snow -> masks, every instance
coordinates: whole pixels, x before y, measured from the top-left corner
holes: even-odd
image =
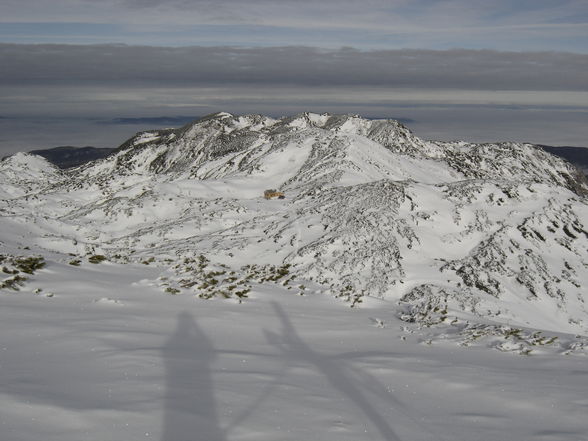
[[[15,199],[54,183],[64,180],[64,177],[59,169],[40,156],[20,152],[4,159],[0,160],[0,180],[3,184],[0,188],[0,199]]]
[[[144,132],[134,140],[133,144],[136,145],[144,144],[158,139],[161,137],[158,133]]]
[[[168,295],[150,284],[158,270],[153,266],[84,263],[79,268],[51,260],[23,292],[0,294],[0,379],[3,408],[0,421],[3,438],[14,441],[45,440],[216,440],[423,440],[480,441],[509,438],[519,440],[584,440],[588,435],[584,386],[588,368],[584,357],[550,353],[525,357],[479,348],[467,348],[441,342],[430,346],[401,331],[403,323],[396,318],[392,302],[373,300],[359,309],[351,309],[330,296],[311,292],[301,296],[283,288],[256,287],[250,299],[240,305],[231,300],[201,300],[189,295]],[[32,293],[37,288],[55,293],[54,298]]]
[[[423,142],[395,121],[369,121],[356,116],[306,113],[279,121],[257,115],[238,116],[220,112],[175,132],[142,132],[114,156],[64,173],[38,157],[20,154],[0,162],[0,373],[0,440],[159,440],[163,441],[412,440],[484,441],[498,439],[572,441],[588,439],[588,400],[584,397],[588,347],[588,312],[584,287],[588,282],[586,182],[576,181],[570,166],[527,145]],[[262,192],[270,187],[285,191],[286,199],[265,200]],[[47,264],[30,275],[26,267],[42,256]]]
[[[323,127],[330,117],[330,115],[325,113],[324,114],[308,113],[307,115],[309,120],[314,124],[319,127]]]

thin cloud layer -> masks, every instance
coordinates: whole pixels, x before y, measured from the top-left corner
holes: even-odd
[[[0,32],[0,42],[55,42],[68,43],[113,42],[177,46],[238,44],[248,46],[276,46],[299,45],[337,47],[349,45],[366,49],[383,48],[488,48],[504,50],[550,50],[588,53],[588,3],[584,0],[517,0],[364,0],[360,2],[349,0],[325,0],[318,2],[307,0],[250,0],[244,3],[240,0],[56,0],[50,1],[26,0],[3,0],[0,6],[0,25],[12,25]],[[80,24],[94,24],[90,33],[80,28]]]
[[[355,26],[360,26],[366,18],[381,23],[392,20],[392,26],[403,22],[408,27],[467,25],[489,26],[493,24],[538,26],[585,22],[587,9],[584,0],[561,0],[556,2],[552,0],[495,0],[491,2],[484,0],[366,0],[359,2],[352,0],[325,0],[318,2],[311,0],[249,0],[245,3],[241,0],[102,0],[98,2],[91,0],[53,0],[49,3],[36,0],[2,0],[3,21],[34,21],[38,22],[63,21],[106,22],[122,22],[137,19],[154,18],[154,13],[159,14],[159,23],[186,21],[197,23],[237,20],[257,23],[266,22],[295,24],[303,18],[312,18],[311,24],[320,22],[322,26],[349,26],[355,16]],[[328,17],[316,16],[317,12],[330,13]],[[329,23],[325,22],[324,18],[330,18]]]
[[[140,128],[180,123],[178,115],[201,115],[221,110],[237,113],[260,113],[278,116],[305,111],[361,114],[368,117],[404,117],[421,136],[446,139],[493,140],[504,139],[584,145],[588,135],[585,122],[588,109],[588,5],[587,0],[322,0],[147,0],[1,0],[0,5],[0,116],[0,151],[68,144],[114,146]]]
[[[157,47],[136,47],[116,45],[77,46],[63,45],[24,45],[0,44],[0,57],[3,63],[0,73],[0,85],[152,85],[172,87],[229,85],[361,86],[424,89],[564,91],[588,91],[588,55],[550,52],[532,53],[462,50],[433,51],[419,50],[360,51],[353,49],[325,50],[306,47],[261,48],[205,47],[167,48]]]

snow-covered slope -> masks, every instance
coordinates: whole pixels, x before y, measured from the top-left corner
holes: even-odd
[[[105,159],[63,172],[35,155],[19,154],[0,162],[0,439],[12,441],[146,440],[265,441],[481,441],[507,439],[522,441],[576,441],[588,439],[586,384],[588,344],[588,249],[586,179],[570,165],[529,144],[476,144],[421,141],[396,121],[371,121],[356,116],[304,114],[278,120],[256,115],[236,116],[220,112],[176,130],[157,130],[138,134]],[[265,189],[281,190],[286,198],[265,200]]]
[[[18,153],[0,160],[0,199],[6,200],[33,194],[50,187],[65,180],[65,175],[55,166],[40,156],[24,153]]]
[[[245,286],[251,280],[301,286],[347,299],[355,307],[368,295],[398,303],[398,314],[407,321],[423,325],[483,323],[509,325],[588,335],[588,310],[584,288],[588,281],[588,232],[582,221],[588,217],[586,198],[588,186],[584,176],[566,162],[526,143],[475,144],[422,141],[395,120],[366,120],[357,116],[304,114],[278,120],[258,115],[238,116],[218,112],[179,129],[143,132],[126,142],[109,157],[63,173],[38,158],[19,155],[1,163],[0,176],[5,193],[1,222],[4,231],[15,231],[24,224],[27,234],[0,238],[8,248],[27,246],[42,254],[47,250],[73,254],[76,259],[98,254],[114,261],[146,262],[162,268],[162,289],[203,296],[233,296],[239,289],[193,264],[201,256],[217,266],[213,272],[225,272]],[[265,200],[262,193],[271,187],[285,192],[286,199]]]
[[[578,441],[588,439],[586,384],[588,369],[585,356],[552,354],[551,345],[534,345],[530,358],[475,347],[463,348],[454,345],[455,336],[432,342],[426,336],[400,331],[407,324],[395,317],[395,303],[373,298],[354,310],[335,298],[310,292],[301,296],[282,286],[255,284],[246,301],[239,305],[234,299],[195,300],[192,296],[164,294],[151,279],[158,269],[152,265],[111,263],[70,265],[48,255],[47,266],[36,271],[19,291],[0,291],[0,439],[10,441],[119,441],[182,441],[186,440],[219,441],[480,441],[510,439],[521,441]],[[495,337],[492,343],[504,350],[517,341],[516,329],[510,328],[508,336]],[[465,343],[472,346],[481,329],[470,328]],[[564,350],[572,351],[572,340]]]

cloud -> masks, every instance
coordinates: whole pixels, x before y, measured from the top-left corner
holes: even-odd
[[[506,24],[534,24],[575,22],[580,17],[585,17],[588,8],[584,0],[519,0],[515,2],[511,0],[441,0],[364,0],[360,2],[353,0],[323,0],[319,2],[312,0],[249,0],[244,4],[242,0],[100,0],[53,0],[49,3],[36,0],[3,0],[2,9],[4,21],[54,21],[50,19],[103,22],[106,17],[113,21],[127,21],[133,16],[141,20],[155,17],[154,13],[158,14],[160,22],[169,21],[178,24],[180,16],[193,23],[202,23],[229,13],[229,17],[238,17],[242,20],[258,22],[263,21],[296,23],[304,18],[310,18],[313,24],[318,23],[322,26],[347,26],[353,24],[352,19],[361,25],[367,18],[372,22],[383,23],[393,21],[392,25],[403,24],[415,25],[420,23],[419,27],[455,25],[478,25],[502,22]],[[320,14],[329,14],[327,22]]]
[[[0,74],[0,85],[142,85],[175,87],[232,85],[367,86],[425,89],[566,91],[588,91],[588,55],[550,52],[536,53],[502,52],[486,50],[385,50],[361,51],[349,48],[330,50],[302,47],[245,48],[235,47],[192,47],[172,48],[141,46],[107,45],[80,46],[60,45],[26,45],[0,44],[0,59],[4,60]]]
[[[22,24],[23,28],[3,33],[2,41],[25,42],[123,42],[131,44],[201,45],[238,44],[250,46],[287,45],[297,44],[336,47],[343,45],[366,48],[421,48],[444,49],[461,47],[474,48],[529,50],[543,49],[588,52],[588,3],[584,0],[492,0],[362,0],[324,0],[319,2],[308,0],[249,0],[245,4],[240,0],[55,0],[50,2],[34,0],[3,0],[0,6],[0,18],[6,24]],[[105,28],[99,34],[89,36],[79,25],[92,23]],[[49,23],[58,23],[58,28],[42,32]],[[37,24],[38,31],[30,30],[30,24]],[[116,27],[115,32],[105,30],[107,26]],[[23,30],[28,29],[33,35],[23,35]]]
[[[189,115],[203,115],[222,110],[239,114],[259,113],[277,117],[305,111],[360,114],[367,117],[402,117],[417,134],[429,138],[451,139],[460,138],[475,141],[514,140],[556,145],[582,145],[586,138],[586,118],[588,114],[588,55],[557,52],[505,52],[485,50],[392,50],[322,49],[307,47],[177,47],[173,48],[117,45],[34,45],[0,44],[0,116],[0,150],[11,151],[60,145],[90,145],[113,148],[136,131],[180,125],[189,120]]]

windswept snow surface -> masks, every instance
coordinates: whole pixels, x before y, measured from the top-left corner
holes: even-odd
[[[477,144],[422,141],[395,120],[366,120],[354,115],[303,114],[278,120],[258,115],[236,116],[219,112],[176,130],[140,132],[107,158],[65,172],[34,156],[21,153],[0,162],[0,440],[53,440],[270,441],[291,440],[482,441],[499,439],[587,441],[588,437],[586,386],[588,339],[588,229],[588,184],[584,176],[565,162],[529,144]],[[265,189],[283,190],[286,199],[263,199]]]
[[[554,353],[525,357],[478,347],[463,347],[442,341],[429,345],[415,334],[405,334],[391,302],[375,299],[355,310],[333,297],[315,293],[298,296],[285,288],[257,286],[242,305],[231,299],[200,300],[188,295],[164,295],[152,282],[157,269],[149,265],[96,264],[84,263],[77,267],[51,260],[21,292],[2,293],[0,313],[0,396],[2,407],[0,426],[3,441],[89,441],[122,440],[201,441],[394,440],[418,441],[557,440],[584,441],[588,436],[586,381],[588,366],[585,356],[564,356]]]

